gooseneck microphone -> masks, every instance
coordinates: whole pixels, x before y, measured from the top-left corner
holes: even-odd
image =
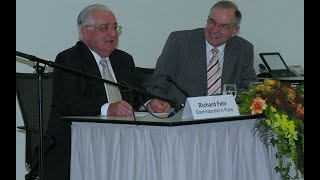
[[[260,63],[259,66],[260,68],[270,74],[272,78],[273,77],[274,79],[278,79],[277,78],[276,76],[273,75],[275,74],[273,74],[267,69],[265,65]]]
[[[185,104],[183,103],[175,107],[173,111],[169,113],[168,118],[172,117],[173,116],[179,111],[183,108],[184,108]]]
[[[270,73],[265,66],[265,65],[260,63],[259,66],[261,69],[267,71],[269,73]]]
[[[187,97],[190,97],[190,95],[175,82],[171,77],[172,76],[167,75],[166,78],[167,81],[171,83],[178,89]],[[183,108],[184,108],[185,104],[183,104],[185,103],[181,104],[175,107],[173,111],[169,113],[171,114],[168,115],[168,118],[173,116],[174,115]]]

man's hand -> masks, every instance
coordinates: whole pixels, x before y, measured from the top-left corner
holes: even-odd
[[[123,100],[113,103],[110,104],[108,110],[107,115],[110,116],[133,116],[133,109],[131,105],[127,102]]]
[[[160,100],[161,99],[153,99],[147,104],[147,108],[152,112],[158,113],[165,112],[169,112],[169,110],[171,107],[171,106],[168,102]]]

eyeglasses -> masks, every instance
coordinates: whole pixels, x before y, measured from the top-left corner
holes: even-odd
[[[208,24],[212,26],[217,27],[223,30],[228,30],[234,27],[236,25],[222,24],[217,24],[216,21],[211,18],[210,17],[207,21]]]
[[[112,25],[108,24],[100,24],[99,26],[95,26],[87,25],[87,27],[97,28],[100,32],[104,33],[110,30],[110,29],[114,31],[114,32],[118,32],[119,34],[119,36],[122,32],[122,26],[116,24]]]

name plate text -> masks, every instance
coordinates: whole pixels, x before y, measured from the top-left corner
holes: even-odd
[[[235,98],[231,95],[217,95],[215,96],[209,96],[191,97],[187,98],[184,110],[183,109],[182,119],[200,119],[213,118],[231,116],[236,116],[240,115],[239,112],[238,107],[235,101]]]

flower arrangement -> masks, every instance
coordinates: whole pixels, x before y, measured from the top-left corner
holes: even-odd
[[[258,136],[267,148],[270,144],[277,147],[276,157],[280,163],[276,166],[275,171],[280,173],[282,178],[285,180],[292,178],[289,173],[293,161],[296,172],[294,178],[298,178],[300,172],[303,177],[304,173],[304,85],[298,85],[294,87],[289,85],[275,80],[268,79],[263,81],[260,85],[250,87],[250,91],[244,92],[237,97],[239,105],[239,110],[240,114],[261,114],[255,123],[253,131],[254,133],[258,133]]]

